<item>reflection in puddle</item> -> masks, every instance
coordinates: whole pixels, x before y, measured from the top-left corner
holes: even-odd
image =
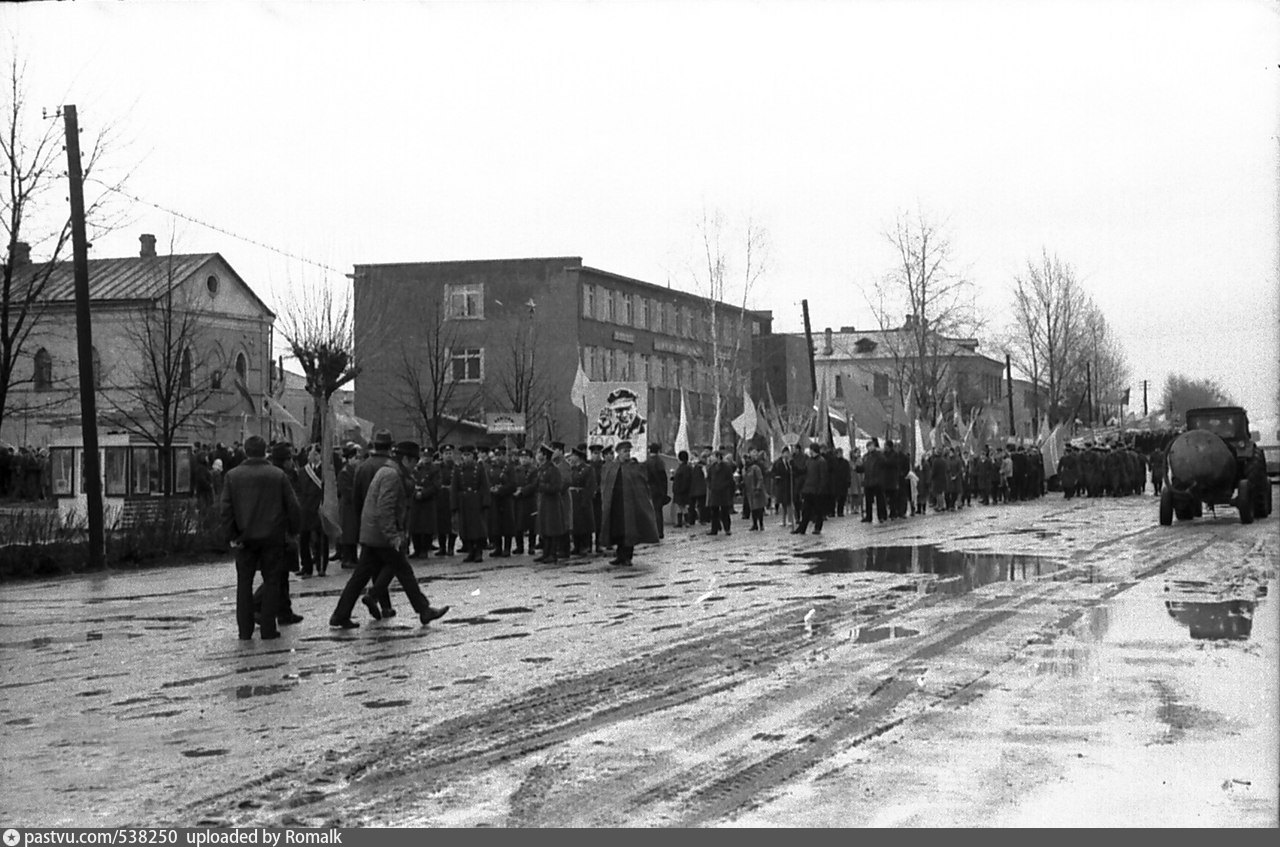
[[[896,626],[883,626],[858,630],[855,643],[862,644],[915,636],[919,634],[917,630]]]
[[[805,570],[806,574],[852,573],[868,571],[888,573],[932,575],[939,578],[921,586],[923,593],[962,594],[989,583],[1030,579],[1058,571],[1064,566],[1061,562],[1043,557],[1020,554],[998,554],[940,550],[936,545],[895,545],[855,549],[835,549],[801,553],[798,557],[813,560],[814,564]],[[899,590],[913,590],[908,586],[898,586]]]
[[[1167,600],[1165,604],[1169,615],[1189,628],[1191,639],[1221,639],[1244,640],[1250,638],[1255,602],[1250,600],[1234,599],[1219,601],[1187,601]]]
[[[244,699],[252,697],[272,695],[292,690],[296,686],[292,685],[272,684],[274,685],[244,685],[238,686],[234,689],[235,699]]]

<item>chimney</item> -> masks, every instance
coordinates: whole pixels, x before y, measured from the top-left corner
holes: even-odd
[[[12,243],[11,256],[12,267],[16,269],[25,265],[30,264],[30,244],[20,241]]]
[[[824,344],[823,355],[833,355],[832,329],[829,327],[824,329]]]
[[[140,256],[146,258],[152,258],[156,257],[156,237],[152,234],[142,234],[139,239],[141,244]]]
[[[906,314],[903,329],[913,329],[916,325],[916,314]]]

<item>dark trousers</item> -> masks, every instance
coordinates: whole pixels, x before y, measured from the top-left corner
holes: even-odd
[[[262,632],[266,636],[277,632],[277,618],[280,612],[280,587],[284,573],[283,543],[274,543],[247,541],[237,550],[236,557],[237,585],[236,598],[236,614],[239,637],[243,639],[251,638],[255,627],[255,594],[253,586],[255,573],[261,572]]]
[[[711,534],[717,534],[722,527],[726,535],[731,533],[731,524],[732,506],[712,506],[708,507],[710,513]]]
[[[705,504],[705,495],[698,495],[692,497],[689,509],[691,518],[696,522],[704,524],[708,522],[709,516],[709,511]]]
[[[349,619],[364,587],[374,581],[369,593],[377,599],[382,609],[390,608],[388,585],[393,578],[399,578],[412,604],[414,601],[414,593],[421,594],[408,561],[400,551],[389,548],[377,548],[361,545],[358,563],[344,587],[330,622]],[[384,566],[390,566],[391,570],[384,582],[382,571]],[[407,571],[407,578],[399,568],[401,562]],[[411,590],[406,584],[406,578],[414,584]]]
[[[863,522],[868,522],[872,520],[873,514],[882,523],[887,520],[887,509],[883,487],[876,485],[867,485],[865,489]]]
[[[426,612],[429,607],[429,602],[422,591],[412,568],[406,556],[401,552],[393,548],[368,548],[368,554],[379,563],[379,570],[369,593],[373,596],[389,596],[389,587],[393,578],[399,582],[415,612],[420,616]]]
[[[665,494],[654,494],[650,496],[653,504],[658,533],[660,539],[664,537],[664,518],[663,511],[667,498]]]
[[[752,519],[752,529],[763,530],[763,523],[764,509],[762,508],[750,510],[750,515]]]
[[[816,533],[821,532],[826,515],[826,499],[824,495],[805,493],[802,496],[802,517],[794,532],[804,534],[812,521]]]
[[[315,572],[324,573],[326,569],[328,560],[328,539],[322,530],[317,528],[312,530],[302,530],[299,535],[299,550],[301,561],[301,575],[309,575]]]

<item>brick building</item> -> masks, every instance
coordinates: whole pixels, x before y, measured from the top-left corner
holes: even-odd
[[[580,257],[355,265],[354,274],[355,347],[363,370],[356,382],[355,414],[402,436],[431,444],[431,417],[436,417],[437,438],[458,443],[498,440],[485,431],[486,414],[523,412],[530,442],[545,441],[549,432],[569,444],[585,441],[588,420],[569,398],[579,361],[590,381],[647,381],[650,436],[669,450],[678,427],[681,387],[686,391],[691,443],[709,443],[714,419],[711,316],[718,320],[722,367],[750,380],[754,338],[770,331],[771,314],[751,312],[674,289],[584,266]],[[722,418],[722,440],[732,443],[730,420],[741,411],[741,389],[727,392]],[[737,358],[730,352],[737,340]]]

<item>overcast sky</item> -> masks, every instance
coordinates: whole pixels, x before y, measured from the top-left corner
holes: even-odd
[[[1007,322],[1011,278],[1045,247],[1070,263],[1117,333],[1131,368],[1134,407],[1141,409],[1141,380],[1149,380],[1152,406],[1169,372],[1216,379],[1257,418],[1277,415],[1280,391],[1280,219],[1280,6],[1263,0],[1055,2],[683,2],[33,3],[0,5],[6,45],[26,59],[32,105],[76,104],[85,136],[112,122],[123,137],[111,164],[134,171],[127,188],[140,199],[336,270],[327,271],[136,202],[127,227],[94,243],[92,257],[135,255],[143,231],[182,252],[218,251],[274,306],[300,281],[342,280],[354,263],[576,255],[595,268],[686,289],[696,221],[707,206],[740,221],[750,215],[770,232],[772,266],[748,305],[773,311],[777,331],[801,330],[800,299],[808,298],[815,328],[873,325],[864,292],[894,264],[884,233],[900,212],[920,210],[946,224],[958,268],[976,282],[980,305],[993,328]]]

